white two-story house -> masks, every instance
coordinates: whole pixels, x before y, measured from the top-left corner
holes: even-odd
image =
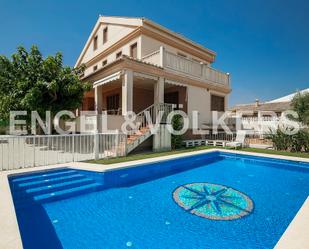
[[[231,91],[229,74],[217,70],[211,67],[216,57],[216,53],[190,40],[183,36],[145,18],[114,17],[108,16],[100,16],[91,33],[77,61],[75,66],[79,68],[83,63],[86,67],[82,80],[93,83],[93,90],[85,95],[81,110],[95,110],[99,113],[105,110],[110,117],[108,123],[109,129],[119,129],[124,116],[129,111],[140,112],[154,105],[166,103],[172,103],[176,107],[191,116],[194,110],[199,112],[199,126],[211,123],[211,111],[225,111],[227,107],[228,95]],[[190,132],[186,135],[190,137]]]

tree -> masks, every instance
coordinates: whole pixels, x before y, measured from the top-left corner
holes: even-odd
[[[28,53],[24,47],[18,47],[17,51],[10,59],[4,56],[0,56],[0,119],[4,120],[8,120],[10,111],[17,110],[24,110],[30,112],[36,110],[43,117],[45,117],[45,112],[50,110],[52,116],[61,110],[74,110],[80,106],[83,98],[84,92],[90,90],[91,86],[89,83],[82,83],[78,75],[84,71],[83,67],[78,69],[63,65],[63,61],[62,54],[58,52],[55,56],[49,56],[44,59],[37,46],[32,46]]]
[[[299,121],[306,125],[309,125],[309,92],[305,92],[307,93],[299,93],[295,95],[292,101],[292,106],[293,110],[297,112],[299,116]]]

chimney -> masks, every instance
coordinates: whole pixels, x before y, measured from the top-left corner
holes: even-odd
[[[255,107],[258,107],[259,105],[259,99],[256,99],[255,102]]]

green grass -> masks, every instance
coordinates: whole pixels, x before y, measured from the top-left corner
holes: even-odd
[[[290,156],[294,157],[309,158],[309,153],[301,152],[296,152],[280,151],[264,149],[248,148],[243,148],[242,151],[254,152],[258,153],[271,154],[277,155]]]
[[[116,163],[127,162],[136,160],[140,160],[149,158],[153,158],[170,155],[179,154],[187,152],[197,151],[202,150],[215,148],[217,147],[209,146],[200,146],[196,147],[190,148],[185,148],[171,151],[161,152],[152,152],[137,154],[129,155],[125,157],[112,158],[107,160],[105,159],[97,160],[93,160],[87,161],[88,163],[107,164],[112,164]],[[245,148],[243,149],[239,149],[239,151],[243,151],[259,153],[270,154],[288,156],[298,157],[305,158],[309,158],[309,153],[298,153],[282,151],[278,151],[265,149]]]
[[[200,147],[187,148],[179,149],[171,151],[159,152],[148,152],[137,154],[129,155],[125,157],[121,157],[108,159],[92,160],[88,161],[86,161],[90,163],[107,164],[111,164],[125,162],[145,159],[171,155],[183,153],[188,152],[196,151],[214,148],[216,148],[212,146],[198,146]]]

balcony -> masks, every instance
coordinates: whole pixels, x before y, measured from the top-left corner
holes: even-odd
[[[166,50],[162,47],[159,48],[161,49],[154,52],[143,57],[142,61],[159,66],[171,71],[188,76],[195,79],[209,83],[218,84],[223,85],[229,87],[230,85],[230,74],[222,72],[208,66],[206,64],[200,63],[191,59],[175,54]]]

